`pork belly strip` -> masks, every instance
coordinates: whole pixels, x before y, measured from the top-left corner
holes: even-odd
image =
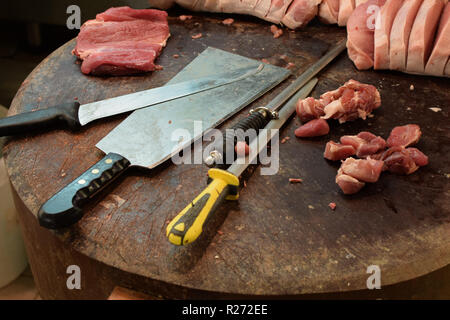
[[[341,26],[346,26],[349,18],[355,8],[355,0],[340,0],[339,6],[338,21],[338,25]]]
[[[445,66],[450,55],[450,3],[447,3],[444,9],[440,20],[437,34],[433,49],[430,56],[425,68],[425,73],[431,75],[440,76],[444,75]]]
[[[444,0],[424,0],[418,12],[411,31],[408,48],[407,64],[406,68],[407,72],[416,73],[424,73],[425,67],[432,49],[435,35],[441,13],[444,7]]]
[[[325,23],[330,24],[335,24],[338,22],[339,6],[339,1],[341,0],[323,0],[319,7],[319,10],[318,15],[320,20]]]
[[[170,36],[166,12],[152,9],[135,10],[128,7],[109,8],[105,13],[98,14],[95,20],[90,20],[84,23],[77,38],[77,42],[73,53],[83,60],[81,71],[86,74],[105,75],[121,75],[152,71],[158,68],[154,63],[155,58],[159,55],[169,36]]]
[[[390,36],[392,25],[396,15],[402,4],[402,1],[396,0],[387,0],[381,9],[377,17],[375,30],[374,35],[374,69],[389,69],[389,46]]]
[[[350,58],[354,63],[357,69],[364,70],[371,68],[374,64],[374,44],[375,16],[384,4],[386,0],[370,0],[358,6],[353,12],[347,22],[347,44],[348,54]]]
[[[284,17],[282,18],[281,23],[288,27],[292,29],[298,28],[304,26],[308,23],[317,15],[318,11],[318,7],[322,0],[294,0],[289,7]]]
[[[422,0],[405,0],[403,3],[396,16],[393,23],[390,36],[390,65],[389,69],[404,71],[406,70],[406,66],[408,51],[408,47],[411,30],[418,11],[422,3]]]

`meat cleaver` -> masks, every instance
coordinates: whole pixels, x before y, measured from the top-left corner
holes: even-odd
[[[107,155],[57,193],[40,208],[38,215],[40,225],[52,229],[67,227],[77,222],[83,215],[82,207],[100,191],[110,184],[131,166],[153,168],[184,149],[210,129],[215,127],[284,80],[291,74],[289,70],[271,65],[265,65],[261,71],[239,81],[193,95],[134,111],[95,146]],[[224,69],[230,71],[248,67],[258,67],[261,62],[209,47],[204,51],[171,80],[168,85],[185,81],[194,77],[201,77],[216,74]],[[174,141],[171,134],[177,129],[182,129],[190,134],[191,139]],[[195,128],[196,121],[202,121],[202,132]]]
[[[35,111],[22,113],[12,116],[0,119],[0,136],[12,135],[28,133],[32,130],[59,124],[65,125],[70,129],[75,130],[95,120],[154,105],[187,96],[239,81],[251,75],[261,71],[264,66],[262,63],[259,67],[252,66],[198,78],[192,75],[192,78],[185,81],[111,98],[81,105],[77,102],[64,103],[51,107]]]

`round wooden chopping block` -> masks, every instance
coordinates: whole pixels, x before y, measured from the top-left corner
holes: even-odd
[[[165,235],[166,224],[205,187],[207,167],[200,165],[175,165],[169,161],[152,170],[133,170],[96,198],[94,203],[85,208],[85,216],[74,226],[53,232],[39,226],[36,217],[39,207],[55,193],[104,156],[94,145],[124,119],[124,115],[98,121],[76,132],[59,129],[50,129],[10,139],[3,149],[16,200],[30,262],[42,298],[107,298],[116,285],[164,298],[235,297],[261,296],[286,297],[397,297],[420,296],[449,289],[450,235],[449,150],[448,103],[450,96],[449,80],[387,72],[357,71],[344,53],[319,76],[320,80],[313,93],[315,97],[352,79],[375,85],[380,90],[383,102],[372,118],[343,124],[331,123],[331,132],[327,137],[299,140],[292,134],[299,123],[299,119],[291,119],[280,133],[280,138],[291,137],[279,147],[279,170],[276,175],[262,176],[258,165],[253,167],[244,175],[245,187],[241,188],[239,201],[226,203],[218,212],[212,224],[198,241],[188,247],[175,247],[168,242]],[[10,115],[75,100],[86,103],[163,85],[209,45],[255,59],[263,59],[282,67],[294,64],[292,71],[298,75],[346,35],[345,30],[316,23],[296,32],[285,30],[282,37],[274,39],[267,23],[239,16],[231,26],[222,25],[220,15],[198,15],[184,23],[175,17],[170,18],[171,37],[158,62],[165,70],[134,77],[96,77],[83,75],[75,58],[71,53],[76,41],[70,41],[45,59],[24,81],[10,108]],[[417,147],[430,157],[430,164],[407,177],[384,173],[377,183],[367,185],[358,195],[344,196],[334,181],[339,164],[326,161],[322,155],[326,141],[367,130],[386,138],[393,126],[417,122],[424,133]],[[250,107],[266,104],[289,83],[284,83],[224,124],[221,128],[227,127],[246,115]],[[79,265],[81,273],[81,289],[67,289],[67,267]],[[367,290],[368,267],[379,266],[382,290]],[[289,184],[289,178],[302,178],[304,183]],[[191,35],[202,32],[202,38],[192,40]],[[334,211],[327,206],[331,202],[338,204]],[[442,111],[434,112],[429,107],[439,107]]]

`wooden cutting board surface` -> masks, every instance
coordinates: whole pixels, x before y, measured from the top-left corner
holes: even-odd
[[[372,84],[380,90],[383,103],[371,119],[343,124],[331,123],[331,134],[322,138],[299,140],[292,133],[300,122],[293,118],[281,132],[281,138],[289,136],[290,140],[280,146],[280,170],[276,176],[260,176],[260,167],[254,167],[245,175],[246,187],[241,190],[239,201],[228,203],[219,210],[213,227],[191,247],[173,247],[164,236],[167,223],[205,187],[207,167],[200,165],[175,166],[170,161],[151,171],[134,170],[87,208],[85,216],[76,226],[54,233],[65,245],[93,259],[122,270],[183,288],[207,292],[249,295],[293,295],[366,289],[367,266],[377,265],[381,268],[383,285],[401,282],[433,271],[450,263],[450,140],[449,119],[450,83],[449,79],[415,76],[389,72],[357,71],[344,53],[321,74],[313,96],[335,89],[351,78]],[[170,18],[171,38],[158,61],[165,69],[142,76],[101,78],[82,75],[71,51],[76,43],[72,40],[57,50],[41,63],[22,84],[11,106],[10,115],[75,99],[84,103],[163,85],[208,46],[214,47],[281,66],[288,65],[282,56],[295,65],[294,72],[299,74],[344,36],[346,30],[317,23],[295,32],[285,30],[282,37],[273,40],[268,23],[237,16],[233,26],[222,25],[220,16],[199,15],[184,23],[174,17]],[[13,186],[28,209],[35,214],[42,203],[102,157],[95,144],[126,117],[118,116],[94,123],[75,133],[57,130],[19,137],[8,142],[4,150],[7,167]],[[326,142],[331,139],[337,141],[341,135],[369,131],[386,138],[393,126],[418,123],[424,132],[418,147],[430,157],[430,165],[407,177],[384,173],[377,183],[368,185],[357,195],[344,196],[334,181],[338,164],[327,162],[322,155]],[[285,83],[252,105],[263,105],[281,91]],[[222,126],[227,127],[247,114],[249,107]],[[289,178],[302,178],[303,184],[289,184]],[[201,32],[204,37],[194,40],[191,35]],[[327,206],[331,202],[338,204],[334,212]],[[431,107],[441,108],[439,112],[431,111]]]

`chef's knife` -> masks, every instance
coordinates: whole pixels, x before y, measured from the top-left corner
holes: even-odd
[[[81,105],[78,102],[66,103],[51,107],[30,112],[21,113],[16,115],[0,119],[0,136],[7,136],[19,134],[29,133],[31,130],[60,124],[65,125],[70,129],[75,130],[95,120],[102,118],[111,116],[169,101],[226,85],[246,78],[259,72],[264,68],[264,64],[260,64],[258,67],[252,66],[210,76],[155,88]]]
[[[53,229],[66,227],[78,221],[83,215],[82,207],[101,190],[109,185],[132,165],[151,169],[187,147],[195,140],[201,137],[203,133],[216,126],[284,80],[291,74],[288,70],[271,65],[265,65],[263,70],[241,81],[186,97],[156,105],[150,108],[144,108],[135,111],[96,145],[106,156],[61,190],[45,203],[40,209],[38,214],[39,222],[42,226]],[[168,85],[190,79],[193,75],[202,76],[213,73],[217,70],[231,70],[248,66],[258,67],[260,62],[213,48],[208,48],[195,59],[170,81]],[[190,134],[190,139],[174,139],[173,135],[178,128]],[[201,131],[196,129],[196,125],[200,120],[202,125]]]

